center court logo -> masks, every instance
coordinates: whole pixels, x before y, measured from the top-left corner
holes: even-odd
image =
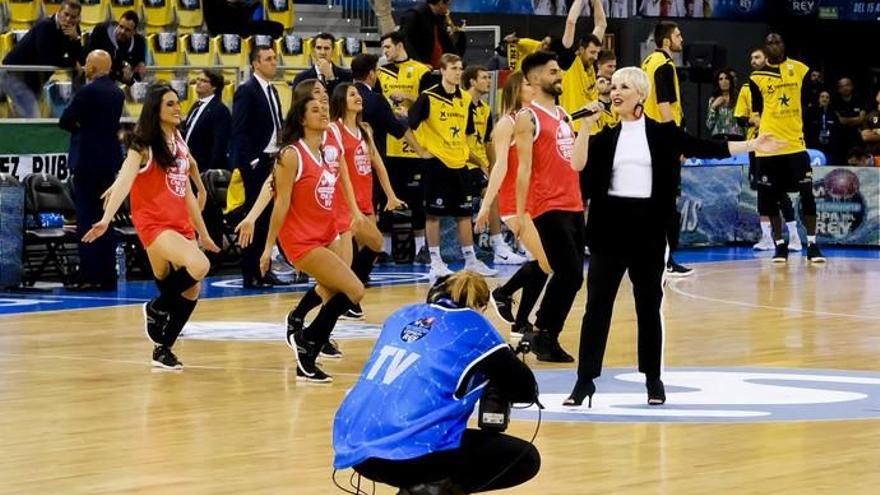
[[[666,406],[647,406],[643,375],[628,369],[609,369],[596,381],[597,391],[591,407],[566,408],[561,405],[573,386],[575,371],[536,371],[541,391],[541,402],[546,406],[542,418],[551,421],[721,423],[841,420],[880,418],[880,373],[836,370],[768,368],[678,368],[667,370],[663,376],[667,397]],[[517,419],[530,419],[536,416],[535,407],[515,414]]]

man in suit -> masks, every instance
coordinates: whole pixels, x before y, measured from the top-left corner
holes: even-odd
[[[309,79],[319,79],[325,86],[329,94],[332,94],[333,90],[340,82],[352,82],[352,76],[349,70],[336,66],[332,61],[332,55],[333,49],[336,39],[332,34],[326,33],[320,33],[314,39],[313,54],[314,64],[312,68],[302,71],[295,76],[292,85],[295,88],[301,81]]]
[[[224,79],[221,73],[206,69],[195,79],[198,100],[190,111],[185,123],[183,131],[186,142],[192,155],[202,170],[213,169],[229,169],[228,151],[231,128],[231,113],[221,100],[221,95],[224,85]]]
[[[82,60],[82,48],[79,23],[81,15],[81,6],[77,0],[64,0],[58,12],[35,23],[31,29],[3,59],[2,65],[39,65],[63,67],[78,67]],[[0,72],[0,91],[10,96],[17,112],[20,117],[35,118],[39,116],[37,101],[41,88],[51,73],[23,72]]]
[[[145,62],[147,49],[144,36],[137,33],[140,19],[135,11],[130,10],[123,13],[118,22],[109,21],[97,25],[92,32],[86,52],[86,54],[98,49],[111,53],[112,65],[110,76],[113,80],[129,85],[137,81],[141,81],[146,72]]]
[[[59,126],[71,133],[69,163],[73,176],[78,238],[82,237],[103,214],[102,193],[113,183],[123,158],[117,135],[124,101],[124,94],[109,76],[112,62],[108,52],[96,49],[86,58],[85,75],[89,82],[75,96],[60,118]],[[114,261],[115,239],[111,236],[105,236],[92,243],[79,243],[80,266],[78,283],[74,288],[78,290],[115,290],[116,280]]]
[[[277,73],[277,57],[272,47],[258,46],[252,50],[250,57],[254,75],[235,91],[232,116],[232,165],[240,171],[245,190],[244,211],[249,211],[255,202],[266,179],[271,173],[278,147],[282,122],[282,109],[278,92],[271,83]],[[271,208],[266,208],[256,223],[253,242],[243,250],[241,265],[245,288],[266,288],[281,282],[270,273],[265,277],[260,275],[259,259],[263,251],[268,229]]]
[[[401,20],[401,30],[407,37],[406,50],[413,59],[429,65],[435,70],[440,68],[440,56],[447,53],[463,56],[466,49],[466,37],[462,32],[462,27],[453,24],[448,17],[452,0],[427,0],[427,1],[405,12]]]

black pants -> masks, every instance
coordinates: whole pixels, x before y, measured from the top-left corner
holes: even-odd
[[[537,313],[535,325],[538,329],[550,332],[553,335],[559,335],[572,306],[574,298],[583,282],[584,244],[584,224],[582,212],[557,211],[549,211],[533,219],[552,270],[552,274],[545,290],[545,294]]]
[[[100,197],[116,178],[111,172],[91,174],[77,171],[73,178],[77,224],[77,238],[82,239],[83,235],[91,228],[92,224],[98,222],[103,215],[103,202]],[[89,284],[111,284],[116,282],[115,263],[115,249],[117,240],[115,235],[109,233],[90,243],[77,242],[80,262],[78,282]]]
[[[259,267],[259,260],[264,250],[272,208],[271,202],[255,223],[253,240],[251,244],[242,250],[241,270],[245,283],[261,278]],[[240,169],[245,190],[245,199],[243,210],[246,215],[250,210],[255,202],[266,179],[271,173],[274,160],[270,155],[261,153],[258,164],[254,167],[248,164],[243,164]]]
[[[526,441],[506,435],[469,429],[464,432],[459,448],[453,450],[438,452],[414,459],[399,461],[371,458],[354,467],[355,471],[371,480],[396,487],[407,487],[421,483],[435,482],[448,478],[467,493],[473,493],[507,488],[519,485],[534,477],[540,469],[540,456],[536,448]]]
[[[587,302],[582,324],[579,352],[578,375],[579,379],[593,379],[600,375],[611,323],[614,302],[624,273],[628,270],[633,287],[638,325],[638,349],[639,371],[646,374],[649,379],[660,378],[663,339],[662,331],[661,305],[663,296],[662,281],[666,258],[666,241],[664,232],[648,219],[657,217],[652,214],[649,200],[610,198],[608,208],[601,213],[615,213],[614,224],[621,226],[618,231],[605,237],[601,243],[594,244],[587,276]]]

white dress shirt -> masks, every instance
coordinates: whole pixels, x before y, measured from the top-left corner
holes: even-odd
[[[191,135],[198,119],[202,114],[207,106],[212,100],[215,96],[214,94],[210,94],[209,96],[199,99],[199,107],[193,115],[189,116],[186,125],[186,133],[185,140],[188,144]]]
[[[276,113],[277,111],[278,119],[281,119],[281,107],[280,102],[276,102],[269,88],[271,83],[263,79],[259,75],[254,74],[264,93],[270,106],[270,118],[276,119],[271,115],[273,107]],[[269,154],[276,153],[279,149],[277,144],[278,134],[280,131],[280,122],[276,121],[274,122],[275,132],[273,132],[269,142],[263,152]]]

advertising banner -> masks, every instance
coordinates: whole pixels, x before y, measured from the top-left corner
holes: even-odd
[[[67,153],[47,153],[45,154],[13,155],[0,155],[0,173],[5,173],[10,174],[20,181],[21,181],[28,175],[32,173],[46,173],[57,177],[62,180],[68,179],[69,171],[67,164]]]

